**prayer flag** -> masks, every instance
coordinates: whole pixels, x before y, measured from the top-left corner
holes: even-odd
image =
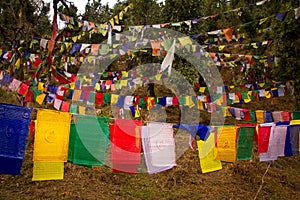
[[[117,172],[119,171],[123,172],[132,173],[136,173],[136,165],[140,163],[140,154],[141,150],[140,135],[140,129],[142,125],[142,121],[135,120],[115,119],[114,125],[110,126],[111,142],[112,146],[111,161],[113,166],[113,170]]]
[[[105,156],[106,149],[109,143],[109,135],[108,118],[104,117],[83,115],[78,115],[75,122],[71,124],[70,134],[70,138],[68,154],[68,160],[74,164],[92,166],[96,165],[97,166],[103,165]]]
[[[55,180],[62,180],[64,175],[64,162],[44,162],[34,161],[33,166],[33,176],[32,181]]]
[[[168,73],[169,77],[171,75],[171,71],[172,65],[174,59],[175,45],[175,38],[172,45],[168,51],[168,52],[161,65],[160,73],[166,70],[167,69],[168,69]]]
[[[0,174],[20,174],[20,172],[24,156],[26,142],[26,138],[28,131],[30,120],[32,110],[26,107],[19,106],[0,103],[0,147],[1,145],[0,152]]]
[[[239,127],[239,132],[237,144],[237,160],[251,160],[252,156],[252,151],[253,141],[254,137],[255,127]]]
[[[198,151],[201,169],[202,171],[202,173],[206,173],[215,171],[220,170],[222,169],[222,165],[220,160],[217,159],[218,154],[217,149],[215,146],[215,140],[214,133],[211,133],[206,141],[199,140],[197,141]]]
[[[217,130],[217,141],[218,157],[221,161],[230,162],[235,162],[236,160],[236,137],[237,127],[235,126],[225,126],[221,127],[218,127]]]
[[[69,137],[71,114],[63,112],[48,110],[39,109],[37,113],[37,119],[35,133],[34,145],[33,160],[36,161],[62,162],[67,161],[67,156]]]

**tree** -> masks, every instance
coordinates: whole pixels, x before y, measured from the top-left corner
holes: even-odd
[[[24,63],[27,59],[24,55],[25,52],[30,52],[29,46],[31,42],[32,37],[36,36],[39,37],[47,35],[50,33],[50,24],[47,15],[49,11],[49,3],[47,4],[40,0],[30,1],[32,0],[25,0],[11,1],[5,0],[0,2],[0,44],[7,46],[7,50],[11,50],[12,58],[12,62],[7,65],[1,67],[9,70],[11,75],[15,75],[22,81],[24,77]]]
[[[297,105],[297,110],[300,110],[300,69],[299,71],[300,49],[299,47],[300,43],[300,18],[296,19],[295,18],[294,8],[300,7],[300,1],[282,1],[278,0],[273,3],[279,4],[283,7],[279,8],[274,7],[278,13],[285,11],[289,11],[283,20],[274,19],[272,22],[272,32],[274,48],[274,52],[278,62],[276,66],[272,70],[274,79],[293,83],[294,87],[294,94],[296,101]]]

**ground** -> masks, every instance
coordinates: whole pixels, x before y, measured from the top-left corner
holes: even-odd
[[[223,169],[215,172],[204,174],[201,173],[197,150],[189,150],[177,161],[177,166],[170,170],[161,173],[150,175],[144,173],[135,175],[131,174],[116,173],[112,172],[111,168],[105,166],[92,168],[93,169],[66,163],[64,179],[56,181],[45,181],[35,182],[31,181],[33,164],[32,159],[32,148],[29,147],[26,151],[25,159],[22,168],[21,175],[0,175],[0,199],[6,200],[11,199],[246,199],[280,199],[299,199],[300,195],[300,159],[299,155],[288,157],[280,158],[276,161],[269,163],[260,163],[254,151],[254,157],[253,161],[239,161],[235,163],[222,163]]]

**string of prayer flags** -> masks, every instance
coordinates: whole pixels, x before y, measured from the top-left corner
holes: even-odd
[[[237,160],[251,160],[252,158],[252,152],[253,142],[255,130],[255,126],[253,125],[242,125],[244,126],[239,126],[238,138],[237,145]]]
[[[197,140],[198,151],[200,163],[200,168],[201,166],[202,173],[206,173],[215,171],[223,169],[222,168],[222,164],[220,160],[216,158],[218,157],[218,154],[217,149],[215,146],[215,136],[213,132],[209,135],[209,136],[206,141],[201,140]]]
[[[1,145],[0,152],[0,174],[20,174],[20,172],[24,156],[25,149],[26,143],[26,138],[28,131],[32,109],[25,107],[0,103],[0,147]]]
[[[114,124],[110,126],[110,132],[112,149],[111,150],[111,160],[114,173],[115,172],[119,172],[136,173],[137,167],[141,160],[140,156],[141,148],[141,131],[142,121],[137,120],[115,119]]]
[[[68,149],[69,135],[70,130],[71,114],[69,113],[62,112],[49,110],[39,109],[37,113],[37,117],[34,142],[34,147],[33,159],[34,161],[55,162],[67,162]]]
[[[227,162],[235,162],[236,160],[236,143],[237,127],[235,126],[224,126],[222,127],[218,127],[216,128],[217,134],[217,142],[218,158],[219,160]]]

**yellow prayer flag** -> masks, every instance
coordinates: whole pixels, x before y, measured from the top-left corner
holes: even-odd
[[[38,90],[43,91],[44,89],[44,83],[42,82],[38,82]]]
[[[160,81],[161,80],[162,74],[157,74],[155,77],[157,81]]]
[[[95,85],[94,89],[97,91],[100,91],[101,90],[101,86],[100,83],[97,82]]]
[[[33,176],[32,181],[55,180],[62,180],[64,175],[64,162],[41,162],[35,161],[33,164]]]
[[[111,94],[111,104],[116,104],[118,100],[119,96],[120,95],[115,94]]]
[[[207,87],[200,87],[199,90],[200,93],[204,93],[206,88]]]
[[[225,45],[220,45],[218,48],[219,51],[222,51],[225,47]]]
[[[187,107],[192,108],[194,105],[195,107],[195,105],[192,99],[192,96],[187,96],[185,97],[186,99],[186,106],[189,106]]]
[[[86,107],[82,106],[80,106],[78,107],[79,111],[79,114],[85,115]]]
[[[251,99],[249,97],[248,99],[244,99],[244,102],[247,103],[251,102]]]
[[[41,94],[37,96],[35,101],[39,104],[42,105],[46,96],[46,94]]]
[[[236,137],[237,127],[235,126],[224,126],[222,127],[218,127],[217,130],[217,141],[218,159],[220,159],[221,161],[230,162],[235,162],[236,160]]]
[[[265,97],[267,98],[271,98],[271,94],[270,91],[264,91]]]
[[[103,24],[100,24],[101,32],[104,37],[107,33],[107,28],[106,30],[107,23]]]
[[[234,85],[230,85],[229,87],[230,89],[234,89],[236,87]]]
[[[189,36],[184,37],[178,38],[179,41],[182,46],[188,45],[192,45],[192,42]]]
[[[233,103],[239,103],[240,101],[239,96],[235,94],[235,99]]]
[[[300,125],[300,120],[291,120],[290,123],[290,125]]]
[[[75,89],[73,93],[72,100],[77,101],[80,99],[81,94],[81,90],[77,90]]]
[[[228,106],[224,109],[226,109],[225,113],[225,117],[231,117],[232,116],[229,110],[230,107]],[[223,108],[224,108],[224,107],[223,106]]]
[[[74,36],[73,38],[72,36],[72,40],[75,44],[76,43],[78,38],[76,37],[78,36]]]
[[[68,151],[69,135],[70,129],[71,115],[70,113],[48,110],[39,109],[37,113],[37,121],[35,129],[34,147],[33,158],[34,161],[39,161],[60,162],[67,162]]]
[[[119,24],[119,19],[117,14],[114,18],[116,24]]]
[[[89,56],[88,55],[87,60],[89,63],[93,62],[95,57],[93,56]]]
[[[264,111],[262,110],[256,110],[255,113],[256,113],[256,117],[257,123],[264,123]]]
[[[215,99],[214,102],[216,105],[222,105],[223,101],[223,97],[221,95],[220,98]]]
[[[261,19],[260,20],[259,25],[260,25],[267,21],[268,17]]]
[[[19,57],[15,63],[16,68],[19,69],[20,67],[20,65],[21,61]]]
[[[198,152],[202,173],[206,173],[216,171],[222,169],[222,165],[220,160],[216,160],[217,154],[217,150],[215,147],[214,135],[212,132],[206,141],[198,140],[197,143],[198,148]]]
[[[75,82],[71,82],[70,84],[69,82],[69,86],[71,90],[74,90],[75,88]]]
[[[128,78],[128,72],[126,71],[121,71],[122,77],[126,78],[127,76]]]
[[[111,25],[112,28],[114,28],[114,18],[111,18],[109,21]]]
[[[123,86],[126,87],[128,82],[128,80],[120,80],[120,86],[123,87]]]
[[[122,10],[119,14],[119,19],[122,20],[123,20],[123,16],[124,12]]]

